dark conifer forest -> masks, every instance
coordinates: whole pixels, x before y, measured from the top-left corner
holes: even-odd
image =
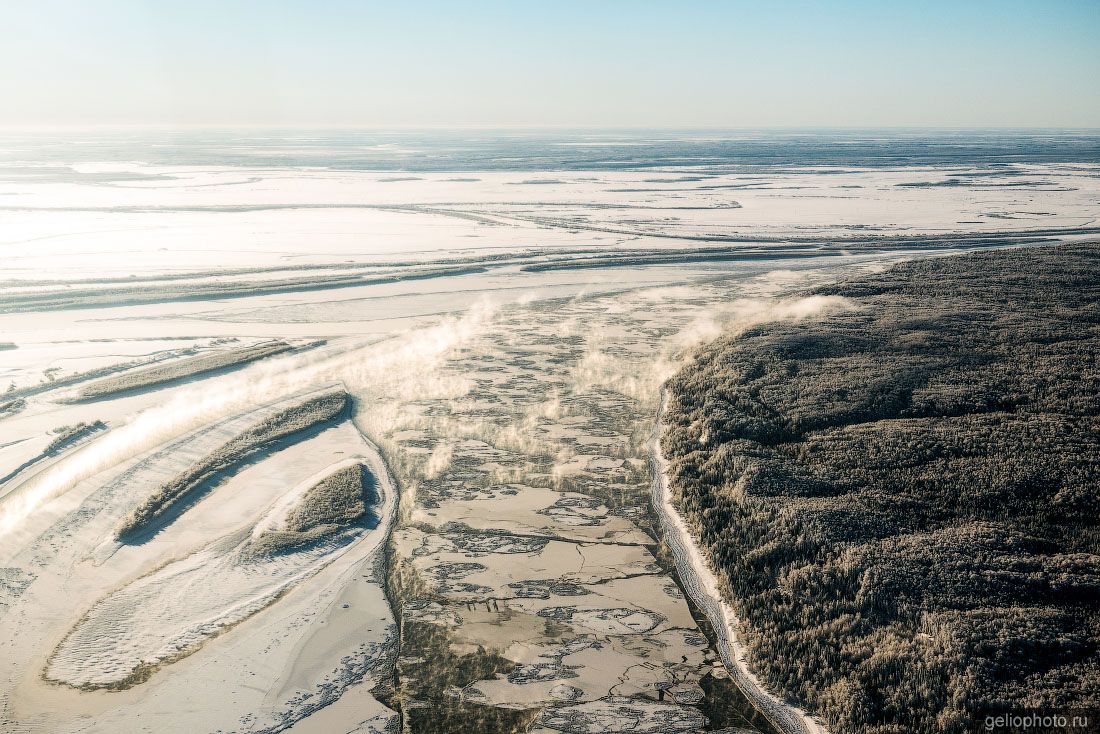
[[[812,321],[771,323],[710,343],[669,384],[663,443],[675,500],[708,554],[740,619],[751,665],[767,683],[821,716],[833,732],[964,732],[987,714],[1081,708],[1100,705],[1100,416],[1100,245],[1075,244],[926,259],[815,291],[849,298],[853,308]]]

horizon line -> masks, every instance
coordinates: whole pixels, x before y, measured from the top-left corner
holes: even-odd
[[[570,132],[664,132],[669,133],[700,132],[893,131],[1018,131],[1023,132],[1044,131],[1100,133],[1100,126],[987,124],[799,125],[766,125],[744,126],[702,125],[663,126],[544,124],[424,124],[392,125],[337,123],[280,123],[210,122],[192,123],[137,122],[133,123],[0,124],[0,132],[37,132],[79,130],[216,130],[239,129],[330,130],[389,132],[418,131],[547,131]]]

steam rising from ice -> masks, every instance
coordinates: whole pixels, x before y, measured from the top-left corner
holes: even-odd
[[[221,418],[322,385],[341,382],[354,392],[385,396],[389,405],[379,405],[371,423],[393,414],[394,403],[427,398],[457,397],[468,393],[471,384],[465,376],[445,373],[440,367],[448,352],[483,333],[497,314],[497,306],[484,300],[461,316],[375,344],[348,345],[259,363],[233,376],[203,382],[180,391],[170,403],[146,410],[125,426],[115,429],[8,495],[0,506],[0,538],[10,533],[42,505],[64,494],[82,481],[175,438]],[[848,300],[833,296],[814,296],[795,299],[739,299],[724,307],[683,314],[689,320],[660,353],[645,359],[626,359],[603,352],[600,341],[589,341],[588,350],[575,369],[573,389],[579,391],[604,384],[644,403],[655,398],[661,384],[681,367],[694,347],[721,334],[741,331],[763,322],[780,319],[803,319],[850,307]],[[678,289],[656,289],[612,302],[607,311],[674,306]],[[428,469],[430,474],[442,468],[444,456],[438,456]]]
[[[574,375],[575,389],[580,390],[599,385],[607,386],[642,402],[656,400],[661,385],[685,364],[694,348],[723,334],[737,334],[762,323],[779,320],[801,320],[851,308],[853,304],[847,299],[837,296],[812,296],[786,299],[749,298],[735,300],[727,306],[704,310],[689,319],[686,325],[668,341],[665,348],[651,359],[641,361],[625,359],[603,351],[599,342],[589,342],[587,351],[578,364]],[[649,295],[647,300],[675,294],[663,294],[661,289]],[[671,307],[671,301],[663,306]]]
[[[470,384],[462,377],[441,374],[438,367],[448,352],[482,332],[494,317],[498,307],[486,300],[477,304],[460,317],[444,319],[441,323],[378,343],[355,346],[339,345],[339,351],[325,350],[257,364],[233,376],[200,383],[181,391],[171,402],[142,412],[132,422],[112,431],[10,494],[0,505],[0,537],[7,536],[42,505],[64,494],[82,481],[150,449],[221,418],[322,385],[340,381],[353,390],[367,390],[406,399],[466,394]]]

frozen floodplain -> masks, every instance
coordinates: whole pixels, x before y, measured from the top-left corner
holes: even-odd
[[[1081,159],[1081,145],[1043,136],[968,139],[958,155],[919,139],[834,144],[797,138],[770,142],[681,138],[608,146],[586,138],[394,139],[347,132],[281,140],[228,132],[175,141],[91,134],[82,146],[57,146],[33,137],[0,138],[0,636],[0,730],[21,734],[165,732],[542,732],[793,732],[818,726],[776,697],[759,696],[727,630],[713,628],[714,595],[660,539],[668,508],[653,506],[650,442],[663,385],[707,339],[779,319],[798,322],[854,307],[847,298],[805,297],[806,289],[905,260],[972,250],[1086,241],[1099,236],[1100,161]]]

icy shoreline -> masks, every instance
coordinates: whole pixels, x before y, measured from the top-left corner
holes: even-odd
[[[735,634],[739,622],[732,608],[722,598],[716,578],[706,562],[682,518],[672,504],[668,490],[667,463],[660,450],[660,439],[663,429],[662,419],[667,398],[663,391],[650,441],[650,460],[652,471],[652,500],[664,538],[675,561],[677,572],[685,590],[697,607],[703,611],[715,631],[718,651],[731,677],[745,696],[775,727],[785,734],[827,734],[826,728],[806,712],[788,703],[769,691],[749,668],[745,660],[745,650]]]

